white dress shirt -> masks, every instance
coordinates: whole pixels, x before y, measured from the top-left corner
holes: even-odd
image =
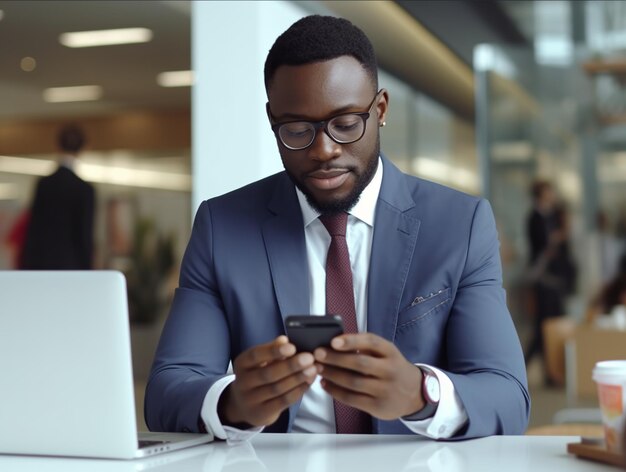
[[[349,212],[346,236],[352,268],[358,331],[367,332],[367,283],[376,206],[382,182],[383,166],[379,158],[377,172],[362,193],[360,199]],[[326,312],[325,273],[326,258],[331,238],[324,226],[319,219],[319,213],[311,207],[300,190],[296,189],[303,217],[309,270],[310,314],[322,315]],[[419,421],[402,421],[412,432],[435,439],[451,437],[467,420],[467,415],[450,379],[445,373],[431,366],[415,364],[431,371],[436,375],[440,385],[440,401],[434,417]],[[332,397],[322,389],[319,376],[304,395],[293,425],[292,432],[311,433],[335,433],[335,421]],[[207,429],[219,438],[234,442],[245,440],[263,429],[262,427],[242,430],[222,425],[217,414],[217,406],[221,393],[234,379],[235,375],[227,375],[213,384],[206,396],[202,406],[201,415]]]

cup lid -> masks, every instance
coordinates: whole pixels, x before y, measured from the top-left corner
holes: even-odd
[[[608,360],[606,361],[601,361],[596,363],[593,370],[593,374],[608,375],[626,375],[626,360]]]

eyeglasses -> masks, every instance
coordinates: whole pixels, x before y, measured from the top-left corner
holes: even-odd
[[[274,133],[285,147],[291,150],[302,150],[310,146],[314,141],[319,130],[323,129],[326,134],[334,141],[339,144],[349,144],[360,140],[364,135],[366,128],[366,123],[370,116],[373,107],[380,93],[379,89],[369,107],[367,112],[357,113],[347,113],[334,116],[327,120],[315,122],[309,121],[295,121],[280,123],[274,123],[271,127]],[[273,118],[270,112],[270,118],[273,122]]]

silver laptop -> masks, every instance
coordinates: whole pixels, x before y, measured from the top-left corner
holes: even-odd
[[[170,433],[137,433],[134,397],[126,284],[124,276],[117,271],[0,271],[0,453],[130,459],[210,442],[214,438],[208,434]]]

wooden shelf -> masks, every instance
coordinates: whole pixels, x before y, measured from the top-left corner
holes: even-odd
[[[626,76],[626,58],[621,60],[615,60],[607,61],[601,60],[593,61],[589,61],[582,64],[583,69],[590,75],[606,74],[610,74],[618,76]]]
[[[626,113],[621,114],[611,115],[598,115],[597,118],[599,123],[604,126],[609,126],[613,125],[626,124]]]

